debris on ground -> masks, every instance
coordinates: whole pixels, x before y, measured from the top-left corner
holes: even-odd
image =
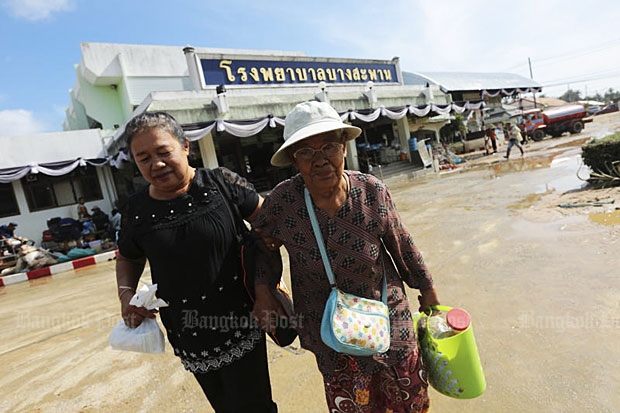
[[[612,204],[616,201],[613,199],[609,199],[611,200],[605,200],[589,202],[566,203],[564,203],[558,204],[559,207],[566,208],[573,208],[591,206],[602,206],[606,204]]]

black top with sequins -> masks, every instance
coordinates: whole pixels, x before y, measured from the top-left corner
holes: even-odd
[[[119,254],[131,259],[147,257],[153,282],[158,284],[157,296],[169,303],[169,307],[161,308],[160,313],[169,341],[187,369],[193,372],[207,372],[231,363],[253,349],[264,334],[253,324],[250,315],[252,305],[244,288],[235,225],[229,213],[237,208],[227,207],[225,198],[218,188],[227,187],[231,203],[235,204],[243,217],[251,216],[258,204],[258,195],[250,183],[235,173],[225,168],[209,169],[196,169],[195,176],[187,192],[171,200],[155,200],[148,195],[148,188],[132,196],[123,209],[121,230],[119,236]]]

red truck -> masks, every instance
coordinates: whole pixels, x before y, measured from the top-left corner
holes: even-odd
[[[522,132],[535,141],[541,141],[547,134],[555,137],[559,137],[565,132],[576,134],[582,131],[585,123],[592,122],[592,118],[586,118],[587,114],[586,110],[582,105],[570,104],[544,110],[538,109],[532,109],[524,111],[520,116],[522,119],[519,123]]]

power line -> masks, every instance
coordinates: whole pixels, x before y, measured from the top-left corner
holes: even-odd
[[[538,62],[536,63],[558,60],[567,60],[573,58],[581,57],[596,53],[620,45],[620,39],[614,39],[606,42],[597,44],[596,48],[589,47],[577,50],[572,52],[566,53],[560,55],[537,58],[532,58],[532,60]]]
[[[593,72],[586,74],[577,75],[568,77],[555,79],[547,81],[539,81],[544,86],[551,86],[560,85],[568,83],[578,83],[595,80],[609,79],[613,78],[620,77],[620,66],[615,68],[601,71],[597,72]]]
[[[550,64],[549,62],[567,60],[593,54],[620,45],[620,38],[614,39],[599,44],[594,48],[590,47],[578,49],[574,51],[553,56],[539,57],[535,57],[531,58],[535,68],[538,65],[544,66]],[[527,70],[528,64],[526,63],[520,63],[503,70],[510,72],[516,69],[520,69]]]

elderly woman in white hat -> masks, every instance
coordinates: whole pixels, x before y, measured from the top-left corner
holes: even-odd
[[[283,144],[271,158],[273,166],[293,165],[300,173],[279,184],[267,197],[253,225],[267,238],[271,237],[285,246],[289,255],[293,298],[297,317],[296,322],[302,346],[315,354],[319,370],[323,376],[329,411],[395,412],[426,411],[429,406],[427,384],[423,378],[413,327],[412,316],[404,284],[420,290],[420,308],[424,310],[439,303],[430,274],[411,236],[400,219],[387,186],[373,176],[354,171],[345,170],[346,142],[359,136],[361,129],[344,123],[338,113],[328,103],[311,101],[299,104],[286,116]],[[391,343],[388,352],[374,356],[352,356],[334,351],[322,341],[320,331],[323,311],[331,290],[304,198],[304,187],[309,192],[338,288],[346,292],[373,299],[380,299],[384,276],[387,281],[388,305],[390,312]],[[284,313],[269,290],[279,281],[282,269],[278,256],[269,256],[264,252],[257,257],[257,299],[253,313],[266,330],[273,328],[262,314]]]

